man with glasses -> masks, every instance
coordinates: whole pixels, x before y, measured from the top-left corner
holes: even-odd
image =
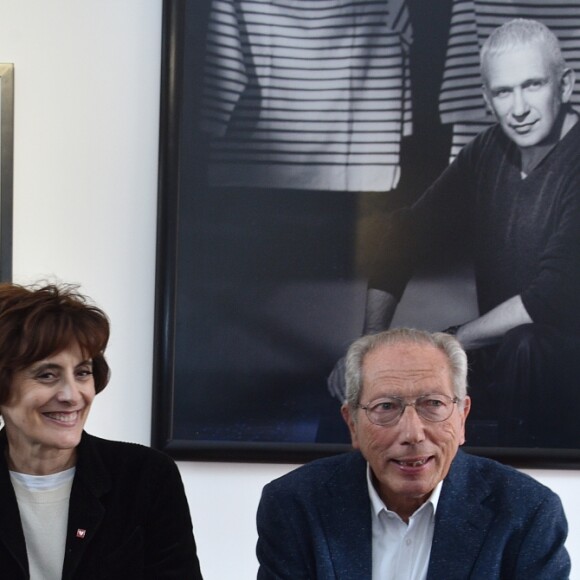
[[[265,486],[257,515],[258,535],[259,580],[300,579],[463,580],[467,578],[541,580],[568,579],[571,562],[564,546],[568,528],[559,497],[527,475],[488,459],[472,456],[457,450],[464,442],[465,423],[472,404],[467,392],[467,356],[457,340],[448,334],[406,329],[397,329],[363,337],[354,342],[346,356],[347,399],[341,408],[356,451],[310,463]]]

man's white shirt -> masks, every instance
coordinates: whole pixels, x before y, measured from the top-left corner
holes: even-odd
[[[442,481],[437,485],[429,498],[409,519],[409,524],[405,523],[395,512],[389,510],[379,496],[373,484],[370,468],[367,464],[367,482],[372,514],[372,580],[426,580],[432,541],[434,532],[435,514],[442,486]]]

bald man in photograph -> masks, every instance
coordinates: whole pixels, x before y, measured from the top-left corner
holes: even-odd
[[[388,328],[398,302],[420,256],[426,247],[437,247],[438,240],[459,231],[454,243],[470,246],[473,259],[479,316],[449,328],[469,353],[471,395],[477,402],[474,408],[475,419],[497,421],[497,431],[487,443],[494,445],[576,448],[580,432],[580,389],[576,386],[580,368],[580,158],[580,126],[577,113],[570,105],[575,73],[565,64],[557,38],[546,26],[533,20],[515,19],[494,30],[481,49],[481,69],[484,99],[498,122],[465,146],[454,161],[412,207],[401,209],[385,219],[383,237],[370,261],[375,261],[370,277],[365,332],[376,332]],[[341,401],[345,393],[339,367],[329,378],[329,388]]]

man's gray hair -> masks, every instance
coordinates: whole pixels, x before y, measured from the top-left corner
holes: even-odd
[[[409,344],[430,345],[442,351],[447,357],[449,364],[454,393],[460,401],[464,400],[467,393],[467,355],[456,338],[448,334],[440,332],[432,333],[421,330],[405,328],[396,328],[376,334],[363,336],[355,341],[350,347],[346,356],[346,401],[353,409],[359,404],[363,381],[362,368],[365,356],[379,346],[387,346],[405,343]]]
[[[507,22],[495,29],[485,41],[480,52],[480,60],[481,74],[484,84],[486,83],[486,75],[489,58],[520,47],[535,44],[540,45],[543,52],[549,56],[552,63],[554,72],[558,75],[562,75],[566,67],[557,36],[543,23],[529,19],[518,18]]]

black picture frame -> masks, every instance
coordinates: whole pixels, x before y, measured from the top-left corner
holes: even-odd
[[[0,63],[0,70],[0,281],[10,281],[12,277],[12,249],[13,227],[13,169],[14,153],[14,63]]]
[[[349,450],[348,433],[340,417],[338,402],[328,405],[325,381],[317,368],[315,381],[297,372],[295,363],[287,373],[282,372],[292,357],[308,366],[319,357],[325,360],[325,373],[333,367],[329,365],[362,329],[360,287],[357,282],[343,293],[355,306],[351,313],[333,317],[332,298],[318,302],[306,291],[290,297],[290,316],[277,305],[273,323],[268,310],[251,311],[253,299],[263,305],[273,288],[284,296],[284,284],[291,285],[293,273],[287,276],[283,266],[292,262],[283,243],[277,246],[276,231],[268,231],[264,238],[251,241],[246,252],[239,247],[240,234],[244,241],[258,228],[268,228],[266,221],[280,209],[266,196],[253,199],[251,209],[239,197],[240,191],[221,193],[207,185],[208,142],[198,128],[206,30],[210,1],[164,0],[163,11],[162,62],[156,276],[154,378],[152,426],[152,445],[181,460],[275,462],[296,463]],[[414,42],[416,83],[413,88],[414,135],[401,143],[402,184],[389,202],[396,207],[408,202],[406,191],[421,191],[430,184],[448,162],[451,137],[449,130],[439,124],[439,111],[433,87],[441,81],[433,61],[443,59],[451,0],[430,3],[408,0],[411,11],[421,16],[414,24],[416,31]],[[577,448],[465,447],[469,452],[494,458],[519,467],[580,468],[580,441]],[[272,359],[280,355],[278,346],[289,356],[273,371],[262,350],[262,366],[250,358],[257,324],[269,340],[280,341],[272,351]],[[308,317],[313,328],[325,320],[350,319],[342,325],[324,327],[309,343],[293,325],[292,315]],[[245,255],[273,243],[279,261],[270,257],[256,265]],[[312,421],[318,421],[314,441],[302,436],[302,424],[311,426]],[[261,270],[274,270],[282,263],[275,285]],[[463,265],[462,254],[448,257],[454,267]],[[431,331],[445,324],[444,319],[431,321]],[[412,326],[414,310],[406,320],[403,306],[402,322]],[[326,349],[316,341],[322,336],[332,345]],[[275,225],[288,237],[283,220]],[[229,316],[235,329],[225,328]],[[218,216],[234,214],[222,223]],[[353,273],[347,268],[337,279]],[[312,272],[297,271],[306,279]],[[309,412],[318,405],[315,419]],[[249,264],[251,274],[243,273]],[[261,221],[260,211],[268,217]],[[297,251],[296,260],[304,256]]]

